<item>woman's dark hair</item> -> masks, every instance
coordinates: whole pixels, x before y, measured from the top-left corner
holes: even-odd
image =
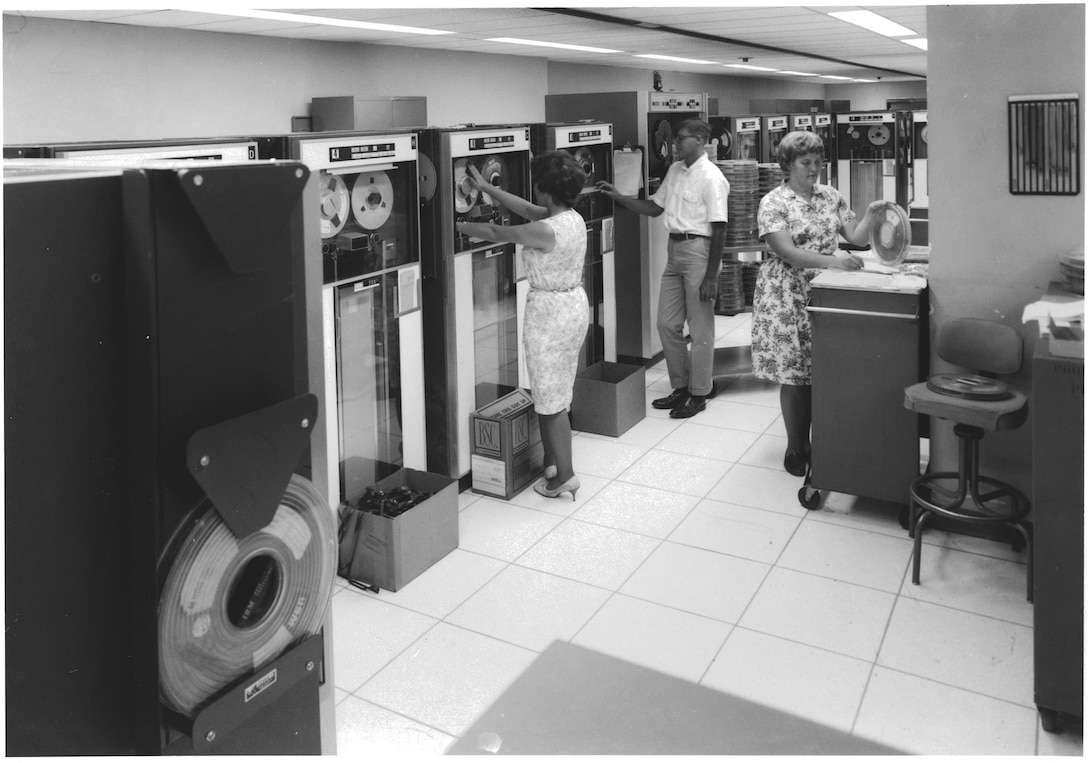
[[[582,190],[587,179],[587,174],[569,153],[561,150],[537,155],[532,159],[530,169],[533,184],[540,190],[550,194],[555,202],[563,206],[572,207]]]
[[[810,154],[819,154],[822,158],[824,154],[824,148],[822,140],[815,132],[807,131],[793,131],[784,136],[778,145],[776,158],[780,167],[788,175],[792,162],[799,157]]]

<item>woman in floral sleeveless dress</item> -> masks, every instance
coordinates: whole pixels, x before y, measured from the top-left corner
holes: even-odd
[[[786,176],[781,184],[762,197],[758,211],[759,236],[770,246],[769,257],[759,269],[754,291],[751,347],[753,372],[757,377],[780,384],[780,404],[788,440],[783,466],[791,475],[804,476],[810,460],[810,431],[812,415],[811,368],[811,327],[807,307],[811,281],[821,269],[857,270],[864,266],[860,256],[839,250],[839,236],[860,247],[867,242],[874,212],[884,204],[881,200],[871,203],[860,221],[836,188],[816,183],[825,160],[822,140],[813,132],[798,131],[787,134],[778,145],[777,160]]]
[[[487,183],[475,167],[469,164],[469,177],[478,189],[530,222],[522,225],[502,226],[486,223],[457,223],[457,230],[485,240],[520,244],[530,289],[524,319],[523,345],[532,395],[540,427],[544,452],[545,478],[534,487],[539,494],[554,498],[568,492],[573,501],[581,484],[573,469],[571,435],[568,411],[571,404],[579,352],[586,335],[589,319],[588,299],[582,284],[587,239],[585,221],[573,206],[586,180],[586,174],[570,155],[564,152],[551,152],[535,156],[530,165],[536,204]]]

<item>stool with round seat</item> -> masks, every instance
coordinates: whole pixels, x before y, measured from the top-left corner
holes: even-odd
[[[1032,600],[1032,546],[1029,525],[1023,521],[1030,508],[1029,501],[1020,490],[1005,482],[979,474],[979,445],[986,432],[1014,429],[1025,423],[1028,410],[1027,397],[997,380],[995,376],[1015,373],[1022,366],[1023,350],[1020,335],[1008,326],[985,320],[958,318],[943,324],[938,334],[937,353],[942,359],[969,372],[940,374],[906,388],[904,406],[917,413],[951,421],[959,443],[958,471],[930,472],[913,480],[910,488],[909,531],[914,541],[913,584],[920,584],[921,535],[935,515],[966,523],[1007,526],[1016,531],[1025,543],[1027,555],[1027,599]]]

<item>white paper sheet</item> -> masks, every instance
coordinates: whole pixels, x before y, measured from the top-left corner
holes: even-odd
[[[642,167],[642,152],[638,149],[631,150],[620,150],[614,151],[614,184],[620,193],[627,196],[637,196],[643,186]]]

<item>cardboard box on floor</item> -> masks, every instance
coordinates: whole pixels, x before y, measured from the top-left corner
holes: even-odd
[[[396,592],[459,546],[458,492],[457,480],[433,473],[404,468],[373,485],[373,489],[388,492],[404,486],[422,493],[431,493],[429,497],[395,517],[386,517],[359,511],[361,523],[350,570],[350,578]]]
[[[640,366],[602,361],[590,366],[577,374],[575,381],[572,408],[572,428],[579,431],[618,437],[645,417],[646,394],[645,369]]]
[[[543,450],[537,417],[530,395],[524,390],[518,389],[471,413],[472,448],[471,463],[473,492],[509,499],[543,474]]]

